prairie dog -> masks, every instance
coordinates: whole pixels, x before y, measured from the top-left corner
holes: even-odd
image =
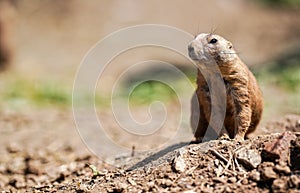
[[[196,62],[199,68],[203,68],[204,71],[198,69],[197,82],[197,88],[194,96],[192,99],[192,106],[191,125],[197,142],[201,142],[209,125],[215,125],[213,124],[209,124],[211,113],[211,109],[213,105],[221,105],[219,104],[213,104],[211,98],[208,84],[202,73],[203,72],[208,73],[212,80],[215,73],[212,67],[214,65],[217,67],[223,79],[226,91],[226,105],[226,111],[222,130],[228,133],[229,137],[239,141],[244,140],[245,135],[255,130],[261,118],[263,107],[263,100],[261,91],[254,76],[247,67],[241,60],[236,53],[231,42],[218,35],[201,33],[188,45],[188,51],[190,58]]]

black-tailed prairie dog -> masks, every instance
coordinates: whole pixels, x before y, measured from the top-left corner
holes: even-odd
[[[196,62],[198,66],[197,87],[195,94],[192,100],[192,106],[191,125],[197,142],[201,142],[209,125],[214,125],[209,123],[211,114],[211,108],[215,105],[221,105],[211,103],[210,89],[205,78],[202,73],[206,73],[213,79],[215,72],[213,66],[217,67],[220,73],[224,83],[226,112],[225,112],[222,130],[228,133],[229,137],[240,141],[244,139],[245,135],[255,130],[261,118],[263,107],[263,100],[261,91],[254,76],[247,67],[241,60],[234,49],[232,43],[218,35],[201,33],[188,45],[188,50],[190,58]],[[200,72],[199,68],[203,69]]]

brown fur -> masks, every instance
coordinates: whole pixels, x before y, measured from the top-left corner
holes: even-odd
[[[207,61],[213,60],[218,66],[223,78],[225,85],[227,98],[226,99],[226,113],[223,128],[225,128],[230,138],[234,138],[242,141],[247,134],[254,131],[258,124],[261,118],[263,107],[263,103],[262,94],[255,78],[248,68],[240,59],[237,55],[233,56],[228,56],[218,53],[225,52],[235,53],[232,47],[231,43],[219,36],[214,35],[215,39],[222,38],[219,44],[224,44],[225,41],[227,46],[219,46],[218,48],[209,50],[211,57]],[[211,114],[211,97],[207,82],[200,70],[198,70],[196,95],[192,98],[192,117],[191,119],[192,127],[195,132],[196,141],[201,141],[205,134],[209,124],[209,119]],[[197,40],[195,40],[189,45],[197,44]],[[214,73],[209,70],[206,73],[211,73],[212,77]],[[199,104],[194,102],[198,97]],[[198,61],[194,54],[193,60]],[[207,65],[204,60],[204,64],[198,64],[201,65]],[[209,44],[202,44],[205,46]],[[219,105],[217,104],[212,104],[213,105]]]

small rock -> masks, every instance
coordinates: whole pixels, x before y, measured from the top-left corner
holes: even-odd
[[[155,185],[154,181],[151,181],[147,183],[147,185],[149,188],[153,188]]]
[[[88,188],[86,184],[82,183],[80,183],[79,186],[76,191],[79,192],[88,192]]]
[[[276,165],[272,162],[264,162],[259,166],[264,167],[273,167]]]
[[[219,165],[220,161],[217,159],[214,160],[214,164],[217,168]]]
[[[249,179],[245,178],[240,182],[244,185],[248,184],[248,180]]]
[[[137,185],[135,181],[132,179],[130,178],[129,177],[127,181],[133,186],[136,186]]]
[[[218,165],[220,166],[216,166],[218,167],[213,169],[214,173],[218,176],[221,174],[224,169],[222,166],[223,165]]]
[[[125,183],[120,183],[119,182],[118,187],[123,190],[127,189],[128,185]]]
[[[252,170],[249,175],[249,178],[252,180],[257,182],[260,181],[260,173],[256,170]]]
[[[277,177],[277,176],[272,167],[265,167],[263,170],[262,175],[263,179],[267,180],[274,179]]]
[[[236,158],[242,163],[245,168],[252,169],[257,168],[257,167],[261,162],[262,160],[260,155],[258,151],[254,149],[241,148],[236,154]]]
[[[232,189],[231,188],[227,186],[225,189],[225,192],[229,192],[228,193],[232,192]]]
[[[286,165],[277,164],[274,169],[279,173],[286,174],[290,174],[291,172],[290,168],[285,164]]]
[[[43,173],[41,168],[40,166],[40,162],[37,160],[29,160],[25,159],[26,166],[25,171],[26,174],[30,174],[39,175],[42,173]]]
[[[6,187],[6,184],[8,184],[10,180],[10,177],[7,175],[3,176],[5,175],[0,175],[0,188],[2,191],[5,185]]]
[[[300,188],[300,176],[295,175],[291,175],[290,179],[290,183],[291,183],[293,187],[298,188]]]
[[[232,183],[236,183],[237,181],[236,177],[230,177],[229,179],[228,177],[228,182]]]
[[[289,131],[285,131],[277,138],[269,142],[265,142],[262,154],[264,159],[267,160],[274,161],[277,159],[278,159],[283,162],[289,161],[289,157],[290,149],[289,151],[291,141],[295,140],[296,139],[296,135]]]
[[[181,188],[180,190],[180,187],[170,187],[170,192],[180,192]],[[154,192],[153,190],[152,192]]]
[[[170,179],[162,179],[161,184],[163,188],[164,186],[164,188],[172,186],[173,183],[172,182]]]
[[[10,143],[6,148],[7,152],[10,153],[16,153],[22,151],[22,149],[20,145],[16,143]]]
[[[128,187],[127,184],[117,181],[116,183],[115,181],[114,187],[112,192],[115,192],[120,193],[124,191]]]
[[[180,173],[184,172],[186,168],[186,164],[184,159],[183,157],[183,153],[179,152],[175,158],[174,158],[173,162],[172,167],[175,171]]]
[[[16,188],[17,189],[23,188],[26,187],[26,183],[24,177],[20,175],[16,175],[11,179],[10,179],[8,184]]]
[[[277,178],[277,174],[274,172],[273,167],[274,167],[274,163],[270,162],[264,162],[259,166],[258,170],[260,173],[261,179],[265,181],[273,180],[273,179]]]
[[[23,174],[26,167],[25,165],[24,158],[22,157],[18,157],[14,158],[9,164],[7,164],[6,168],[7,172],[14,174]]]
[[[226,180],[222,177],[214,177],[213,180],[215,182],[217,182],[225,184],[226,182]]]
[[[54,181],[58,182],[59,183],[63,182],[65,179],[65,175],[62,173],[61,172],[59,176],[57,176],[57,177]]]
[[[6,166],[4,164],[0,164],[0,173],[5,173],[6,171]],[[0,181],[1,181],[1,180],[0,179]]]
[[[284,180],[280,179],[276,179],[273,181],[272,188],[273,192],[281,192],[285,190],[286,190],[287,186],[286,182]]]

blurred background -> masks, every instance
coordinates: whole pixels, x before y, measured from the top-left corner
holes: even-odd
[[[29,2],[24,0],[0,0],[0,113],[2,117],[20,112],[31,120],[39,119],[53,123],[51,127],[55,127],[59,124],[66,127],[62,120],[72,120],[71,111],[72,88],[77,69],[80,63],[90,48],[107,35],[122,28],[140,24],[161,24],[173,26],[195,35],[199,33],[212,31],[223,36],[232,42],[244,62],[249,66],[256,76],[263,91],[265,100],[265,109],[262,124],[288,114],[300,114],[300,0],[234,0],[230,1],[220,0],[167,0],[163,1],[129,0],[124,1],[118,0],[33,0]],[[96,96],[99,111],[109,111],[109,91],[113,83],[124,69],[137,61],[156,58],[173,64],[179,67],[189,78],[194,84],[196,79],[196,71],[194,66],[180,55],[167,50],[155,48],[145,48],[141,50],[135,49],[121,55],[113,61],[102,77],[102,82]],[[155,82],[146,82],[135,89],[130,101],[138,113],[146,106],[155,100],[160,99],[173,106],[178,103],[174,92],[165,85]],[[152,72],[145,68],[145,72],[141,72],[123,85],[127,86],[133,84],[146,73],[156,73],[157,69]],[[52,115],[54,110],[58,114],[56,117]],[[7,120],[16,121],[16,117]],[[187,103],[191,99],[187,95]],[[182,81],[170,76],[176,81]]]

